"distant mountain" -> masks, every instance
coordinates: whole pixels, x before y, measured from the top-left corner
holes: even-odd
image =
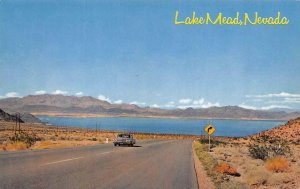
[[[181,109],[163,109],[146,107],[144,108],[130,104],[114,104],[88,96],[78,97],[74,96],[52,95],[46,94],[44,95],[31,95],[21,98],[8,98],[0,100],[0,107],[6,111],[11,112],[25,112],[40,115],[68,115],[72,116],[89,115],[116,116],[143,117],[163,117],[186,118],[198,118],[202,119],[206,118],[217,119],[267,119],[288,120],[300,116],[299,112],[272,111],[252,110],[234,106],[215,107],[194,109],[193,108]]]
[[[299,116],[300,114],[299,112],[287,113],[283,111],[275,112],[271,111],[255,110],[247,109],[236,106],[225,106],[223,107],[214,107],[208,108],[194,109],[190,108],[183,110],[174,110],[174,113],[178,112],[177,115],[182,115],[188,117],[194,117],[198,116],[200,118],[206,118],[225,119],[268,119],[283,120],[287,120],[295,118]]]
[[[283,111],[288,113],[295,112],[300,112],[300,110],[298,109],[283,108],[273,108],[268,110],[271,111],[278,112]]]
[[[31,112],[35,113],[42,112],[70,113],[110,113],[114,114],[125,113],[134,113],[138,111],[136,110],[142,109],[135,105],[125,104],[115,105],[117,104],[111,104],[105,101],[99,100],[95,98],[87,96],[81,97],[70,96],[56,95],[50,95],[47,94],[43,95],[31,95],[21,98],[8,98],[0,100],[0,107],[9,112],[15,112],[17,111],[22,112],[26,112],[30,113]]]

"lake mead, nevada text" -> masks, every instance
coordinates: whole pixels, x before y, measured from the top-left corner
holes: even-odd
[[[204,16],[198,16],[197,17],[196,12],[193,12],[191,17],[181,17],[181,16],[178,11],[175,12],[174,23],[176,25],[211,25],[236,25],[240,26],[253,25],[286,25],[290,22],[288,18],[283,16],[282,16],[280,12],[277,12],[277,15],[268,17],[261,17],[258,12],[255,12],[255,13],[251,15],[247,13],[241,14],[238,12],[236,12],[235,16],[231,17],[224,16],[223,13],[219,13],[215,16],[213,17],[210,13],[206,13],[206,15]]]

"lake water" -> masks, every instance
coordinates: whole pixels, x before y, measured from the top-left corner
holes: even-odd
[[[232,120],[213,120],[215,119],[208,120],[186,119],[170,119],[148,118],[84,118],[56,117],[38,116],[42,121],[49,123],[53,125],[78,127],[85,128],[96,129],[97,124],[98,129],[107,130],[127,131],[149,133],[185,134],[198,135],[204,134],[203,128],[209,123],[212,123],[216,130],[213,135],[218,136],[233,136],[238,137],[245,136],[257,133],[261,131],[269,129],[280,125],[285,123],[285,121],[274,121]]]

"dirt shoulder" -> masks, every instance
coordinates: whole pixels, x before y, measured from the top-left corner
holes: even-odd
[[[284,152],[279,155],[274,154],[272,150],[276,147],[277,143],[271,143],[251,140],[247,138],[242,138],[226,141],[214,141],[212,150],[208,153],[208,147],[205,140],[200,141],[198,140],[194,145],[196,153],[203,166],[206,173],[212,180],[216,188],[262,188],[282,188],[291,189],[293,188],[298,189],[300,186],[300,145],[292,143],[278,144],[281,145],[278,149],[282,149],[284,144],[289,150],[289,152]],[[257,158],[263,156],[252,157],[256,155],[262,155],[259,153],[264,153],[266,150],[270,153],[263,159]],[[255,152],[251,151],[255,148]]]
[[[198,188],[205,189],[214,189],[215,187],[215,186],[210,177],[208,176],[206,171],[200,160],[201,158],[201,154],[199,153],[203,153],[200,149],[199,151],[198,143],[194,142],[192,147],[193,153],[194,164],[195,168],[196,176],[197,176]],[[204,162],[203,159],[202,161]]]

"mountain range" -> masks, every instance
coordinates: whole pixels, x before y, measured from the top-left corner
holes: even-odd
[[[78,96],[51,95],[47,93],[43,95],[31,95],[20,98],[19,97],[0,99],[0,108],[10,113],[19,112],[31,113],[35,115],[45,115],[68,116],[114,116],[143,117],[160,117],[183,118],[215,119],[256,119],[260,120],[264,119],[285,120],[293,119],[300,116],[300,112],[271,111],[255,110],[247,109],[236,106],[227,106],[219,107],[201,108],[193,109],[195,108],[177,109],[164,109],[148,107],[141,107],[131,104],[114,104],[88,96],[76,97]]]

